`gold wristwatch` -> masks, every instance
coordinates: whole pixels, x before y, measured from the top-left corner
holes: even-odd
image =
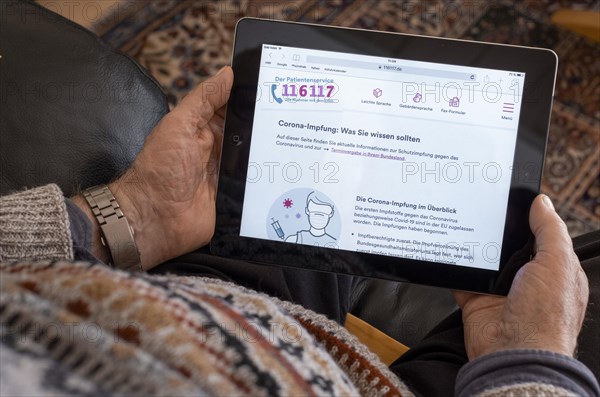
[[[101,242],[109,251],[109,264],[119,269],[129,271],[142,271],[140,255],[134,240],[134,232],[124,215],[110,189],[105,185],[99,185],[85,190],[83,194],[100,226],[101,234]]]

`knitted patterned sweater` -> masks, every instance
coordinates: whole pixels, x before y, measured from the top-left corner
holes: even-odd
[[[230,283],[210,278],[132,274],[114,270],[98,263],[74,262],[68,214],[62,194],[54,184],[0,198],[0,364],[0,395],[182,395],[236,395],[267,396],[318,395],[411,396],[411,392],[376,356],[338,324],[304,308]],[[490,396],[598,394],[598,386],[592,374],[580,363],[570,358],[546,352],[516,351],[509,358],[491,355],[467,364],[457,379],[457,394]],[[532,361],[550,368],[546,375],[527,376]],[[520,368],[518,377],[505,375],[510,367]]]

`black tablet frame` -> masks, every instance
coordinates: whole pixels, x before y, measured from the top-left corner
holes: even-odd
[[[409,282],[493,294],[507,294],[516,271],[531,258],[533,239],[528,222],[529,208],[540,188],[558,59],[552,50],[440,38],[249,18],[239,20],[236,29],[232,65],[235,75],[225,125],[217,199],[217,220],[215,233],[211,245],[211,252],[216,255],[262,263]],[[240,236],[241,215],[244,196],[261,53],[263,44],[268,44],[466,66],[524,72],[525,80],[502,248],[499,271],[495,271],[409,259],[302,245]]]

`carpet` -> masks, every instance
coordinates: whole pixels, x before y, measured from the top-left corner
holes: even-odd
[[[558,54],[560,60],[542,190],[551,197],[573,236],[600,228],[600,45],[574,33],[557,27],[550,22],[551,13],[562,7],[598,10],[597,1],[503,1],[485,2],[463,1],[444,2],[432,1],[412,1],[406,2],[367,0],[362,1],[336,0],[245,1],[241,0],[212,1],[174,0],[152,0],[145,2],[133,0],[118,0],[110,13],[92,22],[88,28],[100,35],[106,42],[134,58],[151,72],[164,88],[171,105],[175,105],[190,88],[230,62],[234,27],[237,20],[244,16],[260,17],[390,31],[550,48]]]

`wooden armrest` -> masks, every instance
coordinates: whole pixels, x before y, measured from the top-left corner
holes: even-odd
[[[600,12],[590,11],[580,11],[563,9],[565,10],[557,10],[552,16],[551,20],[555,24],[585,36],[597,42],[600,42]]]
[[[389,366],[392,363],[408,350],[409,348],[379,330],[361,319],[348,312],[346,319],[345,327],[349,332],[355,336],[383,361],[382,362]]]

